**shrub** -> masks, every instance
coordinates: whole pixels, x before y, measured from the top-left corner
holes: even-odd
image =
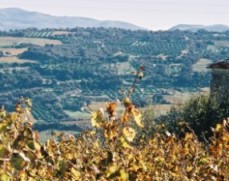
[[[158,122],[162,122],[167,125],[169,130],[177,132],[177,124],[182,121],[183,122],[187,123],[190,127],[200,139],[211,136],[211,127],[213,127],[222,120],[228,117],[229,117],[229,102],[225,101],[224,104],[219,104],[208,96],[199,95],[201,96],[198,96],[194,97],[186,103],[180,108],[172,108],[170,112],[165,116],[161,116],[158,120]]]

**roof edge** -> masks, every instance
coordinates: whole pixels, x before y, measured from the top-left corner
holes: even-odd
[[[216,69],[214,68],[221,69],[229,69],[229,59],[225,59],[225,60],[214,63],[207,66],[207,68]]]

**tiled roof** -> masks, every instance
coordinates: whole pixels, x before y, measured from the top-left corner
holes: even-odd
[[[215,69],[213,68],[224,69],[229,69],[229,59],[225,59],[225,60],[217,62],[218,63],[211,64],[206,68],[211,68]]]

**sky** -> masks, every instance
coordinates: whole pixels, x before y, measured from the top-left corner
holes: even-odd
[[[0,8],[16,7],[31,11],[35,11],[57,16],[70,16],[87,17],[102,20],[116,20],[128,22],[151,30],[166,30],[177,24],[194,24],[203,25],[222,24],[229,25],[229,0],[35,0],[0,0]]]

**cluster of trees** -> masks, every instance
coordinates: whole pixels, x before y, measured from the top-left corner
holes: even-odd
[[[192,130],[193,130],[200,140],[205,140],[210,136],[212,136],[212,129],[219,121],[220,120],[227,119],[229,116],[229,98],[225,98],[225,101],[220,103],[218,101],[211,97],[205,95],[199,95],[186,102],[182,107],[176,108],[172,108],[170,112],[169,112],[165,115],[159,117],[154,120],[152,118],[148,118],[148,122],[150,119],[153,123],[153,121],[165,124],[170,131],[178,133],[179,135],[178,123],[179,125],[182,120],[184,124],[188,124]]]

